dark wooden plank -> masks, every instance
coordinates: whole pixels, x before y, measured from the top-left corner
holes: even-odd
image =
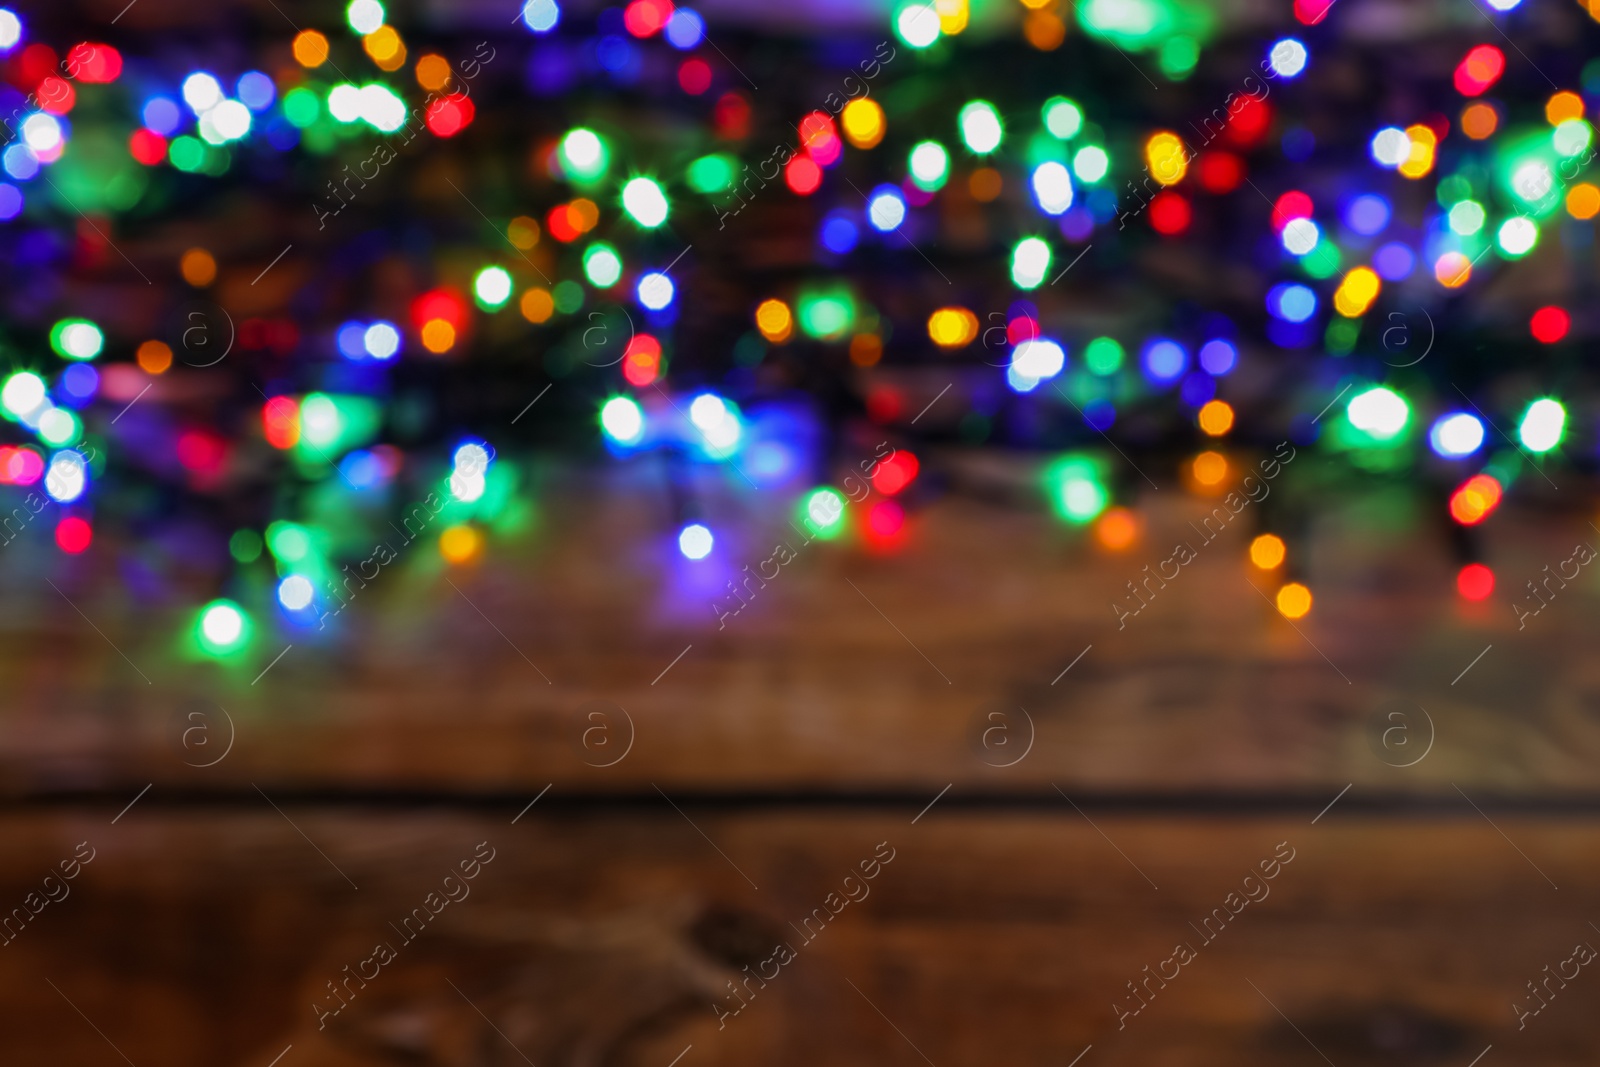
[[[659,808],[481,818],[440,813],[343,814],[311,808],[188,814],[139,806],[111,826],[112,811],[6,816],[0,846],[8,858],[0,889],[8,908],[83,840],[98,851],[69,889],[0,952],[0,1024],[16,1061],[106,1064],[1466,1064],[1492,1043],[1494,1061],[1564,1066],[1593,1060],[1587,967],[1519,1032],[1512,1005],[1580,942],[1600,943],[1587,902],[1600,890],[1594,822],[1464,815],[1415,823],[1327,815],[1289,819],[1012,815],[934,809],[913,825],[908,812],[757,816]],[[407,943],[392,928],[484,840],[495,851],[462,898]],[[317,998],[381,942],[397,955],[320,1031]],[[1277,851],[1294,857],[1206,944],[1190,925],[1246,890],[1245,875]],[[712,1003],[785,940],[796,950],[721,1028]],[[1119,1030],[1128,984],[1183,943],[1197,951]],[[805,943],[790,924],[831,903],[840,912]],[[876,879],[843,880],[876,852],[894,851]]]

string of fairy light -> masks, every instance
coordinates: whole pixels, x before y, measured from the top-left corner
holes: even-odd
[[[1065,396],[1088,431],[1106,435],[1137,405],[1167,404],[1208,444],[1186,460],[1185,483],[1198,496],[1220,495],[1237,472],[1238,415],[1227,384],[1248,354],[1237,324],[1220,315],[1149,336],[1072,331],[1041,295],[1095,242],[1116,242],[1130,223],[1140,239],[1182,242],[1194,231],[1197,209],[1220,197],[1259,195],[1250,174],[1269,147],[1295,162],[1315,151],[1315,137],[1285,120],[1286,105],[1236,93],[1225,124],[1197,151],[1179,128],[1120,129],[1090,101],[1055,92],[1024,109],[982,98],[897,113],[869,94],[797,116],[777,195],[813,201],[818,275],[752,301],[749,332],[731,355],[740,366],[789,345],[840,346],[861,372],[885,365],[895,327],[850,278],[852,256],[908,232],[935,233],[940,206],[955,201],[1028,212],[997,264],[1011,284],[996,375],[1016,398]],[[857,518],[837,484],[793,486],[803,469],[794,446],[725,388],[675,389],[671,373],[679,287],[660,239],[677,215],[726,214],[749,188],[740,150],[752,120],[750,94],[727,84],[729,60],[707,49],[705,20],[668,0],[634,0],[599,17],[591,43],[597,65],[615,79],[638,78],[641,47],[673,54],[673,78],[686,97],[706,101],[707,137],[677,173],[648,172],[622,131],[593,118],[535,145],[538,165],[567,198],[498,223],[509,250],[484,251],[463,286],[444,282],[411,297],[408,320],[360,314],[331,329],[325,355],[373,368],[469,352],[484,323],[513,314],[535,329],[577,325],[600,297],[634,307],[646,328],[630,331],[596,411],[600,438],[619,462],[658,449],[738,469],[742,478],[794,493],[797,521],[820,538],[857,536],[880,548],[903,543],[921,459],[903,447],[868,476],[878,497]],[[1364,159],[1335,196],[1291,187],[1258,206],[1280,254],[1262,300],[1267,340],[1283,351],[1316,350],[1337,361],[1372,349],[1386,292],[1434,302],[1530,257],[1552,229],[1590,222],[1600,213],[1600,188],[1583,177],[1595,136],[1587,111],[1600,91],[1600,65],[1531,108],[1494,95],[1508,62],[1497,43],[1468,48],[1451,75],[1460,110],[1371,129]],[[353,80],[343,34],[301,29],[288,41],[293,67],[229,73],[194,69],[154,92],[148,76],[116,98],[137,118],[125,134],[74,113],[82,99],[105,104],[123,78],[124,56],[108,43],[80,42],[59,56],[0,8],[0,43],[11,83],[29,94],[0,157],[0,221],[49,220],[50,188],[92,213],[126,213],[165,172],[220,178],[246,165],[250,146],[319,156],[405,128],[417,93],[428,94],[423,124],[433,138],[460,137],[478,118],[456,64],[435,52],[416,54],[379,0],[353,0],[344,21],[374,75]],[[0,414],[33,440],[0,446],[0,484],[41,487],[63,510],[54,538],[62,553],[81,554],[93,544],[90,499],[114,431],[86,425],[86,416],[130,397],[126,368],[152,381],[173,372],[173,348],[160,338],[114,337],[81,313],[59,319],[48,332],[57,366],[22,356],[0,384]],[[1514,447],[1496,448],[1482,410],[1431,394],[1422,380],[1384,381],[1353,359],[1318,445],[1364,471],[1399,471],[1423,448],[1459,471],[1447,508],[1461,526],[1483,524],[1528,465],[1560,451],[1570,432],[1567,402],[1541,394],[1495,410],[1513,425]],[[263,396],[256,432],[329,495],[387,491],[415,458],[379,439],[386,415],[379,397],[331,390]],[[1128,78],[1190,78],[1217,27],[1204,7],[1172,0],[1024,0],[1017,27],[1032,50],[1061,49],[1070,25],[1129,59]],[[466,566],[529,523],[523,476],[484,439],[463,438],[432,460],[441,507],[428,532],[445,566]],[[348,546],[330,527],[327,506],[231,533],[228,549],[240,569],[270,562],[277,627],[316,627],[348,572]],[[1042,464],[1042,490],[1057,514],[1110,552],[1138,541],[1144,522],[1132,498],[1119,502],[1107,455],[1085,447]],[[911,0],[889,16],[898,47],[931,58],[952,51],[979,15],[965,0]],[[1266,42],[1257,69],[1284,94],[1316,64],[1317,35],[1340,16],[1331,0],[1294,0],[1300,31]],[[917,326],[928,359],[989,363],[989,322],[964,302],[931,306]],[[264,612],[228,597],[199,610],[196,642],[213,656],[243,653]],[[1292,619],[1312,609],[1287,536],[1263,532],[1247,548],[1252,566],[1282,575],[1275,602]],[[248,345],[292,354],[315,341],[308,326],[280,316],[247,322]],[[214,430],[189,429],[172,444],[187,471],[214,474],[226,445]],[[673,538],[681,558],[702,565],[719,557],[718,529],[702,516],[687,516]],[[533,0],[521,9],[522,28],[542,41],[573,32],[556,0]],[[1572,313],[1552,303],[1534,310],[1526,329],[1543,346],[1571,344]],[[196,291],[213,286],[220,268],[211,250],[192,246],[178,258],[177,273]],[[1435,202],[1419,225],[1401,225],[1395,183],[1432,182]],[[1472,560],[1457,578],[1462,597],[1481,600],[1493,592],[1493,571]],[[837,174],[846,157],[865,162],[879,180],[847,195]],[[899,399],[871,392],[868,414],[894,416]],[[981,441],[988,417],[973,413],[959,432]],[[1493,0],[1495,18],[1515,18],[1518,0]],[[555,276],[529,278],[530,253]],[[331,181],[326,211],[345,203]],[[916,246],[899,252],[920,271]]]

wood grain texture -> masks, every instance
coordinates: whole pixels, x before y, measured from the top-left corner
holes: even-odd
[[[534,487],[540,516],[531,532],[497,544],[483,567],[443,573],[432,544],[417,541],[348,605],[329,635],[264,633],[236,664],[186,660],[174,652],[208,590],[142,602],[108,574],[76,577],[15,546],[0,561],[8,607],[0,649],[0,787],[13,795],[133,787],[248,792],[251,781],[287,790],[421,790],[518,793],[554,780],[566,791],[648,791],[651,782],[699,790],[923,790],[955,781],[974,789],[1047,791],[1052,781],[1101,792],[1322,791],[1348,784],[1453,797],[1452,781],[1501,792],[1590,794],[1600,749],[1600,665],[1587,651],[1600,610],[1587,571],[1521,632],[1510,603],[1526,577],[1565,557],[1588,528],[1577,515],[1499,515],[1485,550],[1502,583],[1489,602],[1470,606],[1455,594],[1448,545],[1425,524],[1406,534],[1381,497],[1334,507],[1307,535],[1291,539],[1291,576],[1309,583],[1317,598],[1312,615],[1291,626],[1266,600],[1281,579],[1248,566],[1244,547],[1260,522],[1283,530],[1299,512],[1286,488],[1275,512],[1247,510],[1209,546],[1191,529],[1207,505],[1166,488],[1148,500],[1150,520],[1139,545],[1108,556],[1036,509],[960,493],[914,506],[908,542],[894,555],[821,540],[800,548],[784,493],[743,494],[712,480],[702,488],[721,538],[716,559],[701,569],[671,551],[672,505],[658,475],[648,468],[550,476]],[[1121,631],[1111,604],[1179,539],[1197,543],[1199,556]],[[786,538],[798,555],[720,630],[712,603],[733,571],[762,562]],[[1374,725],[1395,709],[1432,719],[1436,743],[1423,763],[1397,770],[1407,752],[1374,753]],[[1316,492],[1317,459],[1308,453],[1283,474]],[[219,707],[231,716],[238,740],[225,761],[201,770],[227,740]],[[971,475],[957,461],[929,462],[955,485]],[[1026,759],[1002,769],[1024,746],[1029,719],[1036,736]],[[1018,466],[1016,499],[1037,501]]]
[[[137,1067],[263,1067],[292,1044],[281,1066],[403,1064],[664,1067],[690,1044],[683,1064],[1065,1064],[1091,1043],[1082,1065],[1255,1063],[1364,1065],[1467,1062],[1492,1043],[1496,1061],[1559,1066],[1593,1062],[1588,969],[1519,1032],[1511,1003],[1580,941],[1598,942],[1588,903],[1600,887],[1595,823],[1498,816],[1499,833],[1473,812],[1414,823],[1330,814],[1321,819],[1134,817],[1069,809],[998,815],[934,809],[913,826],[904,812],[726,814],[663,804],[651,809],[470,817],[421,811],[365,815],[304,808],[188,814],[138,806],[112,827],[109,810],[12,816],[0,821],[4,901],[18,903],[78,841],[90,840],[97,858],[0,953],[0,1033],[18,1062],[121,1063],[107,1039]],[[484,840],[495,853],[462,898],[407,943],[391,928]],[[1294,858],[1207,945],[1193,929],[1285,841]],[[313,1001],[383,940],[397,956],[320,1031]],[[1185,941],[1197,956],[1120,1030],[1113,1002]],[[796,956],[719,1028],[713,1002],[784,940]],[[791,926],[820,907],[839,912],[808,942]],[[852,889],[843,881],[861,862],[891,849],[894,858]],[[835,908],[826,896],[864,886],[864,898]]]

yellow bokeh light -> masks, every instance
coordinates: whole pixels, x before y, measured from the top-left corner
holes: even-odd
[[[1066,26],[1060,17],[1052,11],[1030,11],[1024,18],[1023,29],[1024,37],[1033,48],[1040,51],[1054,51],[1063,43],[1066,33]]]
[[[928,335],[939,346],[945,348],[958,348],[966,345],[976,338],[979,324],[976,315],[966,308],[955,307],[937,309],[929,318],[927,325]]]
[[[217,264],[211,253],[203,248],[191,248],[184,253],[180,260],[180,271],[185,281],[192,286],[202,288],[210,285],[215,279],[217,272]]]
[[[405,62],[406,50],[398,32],[391,26],[385,25],[363,38],[363,47],[367,53],[382,70],[389,71],[397,70]]]
[[[1570,189],[1566,198],[1566,209],[1572,217],[1582,220],[1593,218],[1600,210],[1600,189],[1590,183],[1579,183]]]
[[[1354,318],[1364,314],[1376,299],[1381,290],[1381,282],[1378,275],[1368,267],[1360,266],[1349,272],[1334,294],[1334,302],[1336,309],[1343,317]]]
[[[1095,535],[1101,546],[1111,551],[1122,551],[1130,547],[1137,540],[1141,525],[1137,517],[1129,509],[1122,507],[1111,507],[1095,523]]]
[[[1197,456],[1193,462],[1192,469],[1195,481],[1203,486],[1216,486],[1224,480],[1228,473],[1228,462],[1224,456],[1214,451],[1206,451]]]
[[[446,352],[454,345],[456,338],[456,331],[448,321],[441,319],[434,319],[427,322],[421,330],[421,338],[424,346],[428,351],[438,354]]]
[[[533,248],[539,242],[541,231],[538,222],[529,216],[519,216],[512,219],[507,228],[507,238],[513,246],[519,249],[525,250]]]
[[[522,296],[519,303],[520,312],[529,323],[542,324],[550,318],[554,311],[554,302],[550,293],[542,288],[537,287],[528,289]]]
[[[172,364],[173,354],[169,346],[158,340],[150,340],[142,343],[136,351],[136,358],[140,368],[148,374],[159,374],[165,372]]]
[[[852,101],[843,108],[840,118],[845,136],[855,148],[869,149],[877,145],[885,137],[886,123],[882,107],[874,100],[864,97]]]
[[[1545,114],[1548,122],[1553,126],[1565,121],[1583,117],[1585,110],[1584,102],[1578,94],[1568,91],[1562,91],[1553,95],[1545,105]]]
[[[1281,565],[1286,556],[1286,547],[1281,538],[1272,534],[1263,534],[1256,537],[1250,544],[1249,555],[1252,563],[1257,567],[1264,570],[1271,570]]]
[[[439,549],[442,556],[450,563],[460,565],[471,561],[481,554],[483,546],[483,536],[476,528],[466,525],[456,525],[448,528],[442,532],[439,541]]]
[[[1161,131],[1151,136],[1146,145],[1145,154],[1149,173],[1162,185],[1172,185],[1182,180],[1186,173],[1188,163],[1186,150],[1183,141],[1171,132]]]
[[[974,171],[969,177],[968,186],[971,196],[980,202],[989,202],[995,200],[1001,193],[1003,186],[1002,176],[999,171],[991,167],[983,167]]]
[[[783,343],[790,337],[793,327],[793,318],[789,307],[782,301],[775,299],[769,299],[762,302],[756,309],[755,320],[758,329],[766,340],[773,343]]]
[[[1499,117],[1493,106],[1484,102],[1476,102],[1465,108],[1462,113],[1460,123],[1463,132],[1470,138],[1476,140],[1483,140],[1491,136],[1498,129]]]
[[[327,61],[329,53],[328,39],[322,34],[314,30],[305,30],[296,35],[292,44],[292,50],[295,60],[303,66],[309,68],[315,68]]]
[[[934,7],[939,17],[941,34],[954,35],[961,33],[967,26],[969,18],[969,7],[968,0],[935,0]]]
[[[415,70],[415,77],[420,87],[430,92],[443,90],[449,82],[452,75],[450,64],[444,57],[436,54],[427,54],[418,60]]]
[[[1470,279],[1472,271],[1471,261],[1462,253],[1453,251],[1442,254],[1434,265],[1434,274],[1439,283],[1447,288],[1460,288]]]
[[[1235,417],[1233,409],[1224,401],[1213,399],[1202,406],[1198,414],[1198,422],[1201,429],[1210,436],[1220,436],[1227,433],[1233,426]]]
[[[1304,616],[1310,611],[1312,604],[1312,595],[1307,587],[1299,583],[1288,583],[1277,592],[1276,603],[1279,611],[1288,619],[1298,619]]]
[[[1418,179],[1428,174],[1433,168],[1437,138],[1430,127],[1418,124],[1407,128],[1405,132],[1410,142],[1410,152],[1408,157],[1398,168],[1402,175],[1410,179]]]
[[[852,337],[849,347],[849,357],[852,363],[861,367],[869,367],[877,364],[882,356],[882,340],[877,334],[863,333]]]

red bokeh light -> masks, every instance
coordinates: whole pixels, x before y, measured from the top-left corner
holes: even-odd
[[[1479,601],[1488,597],[1494,591],[1495,577],[1491,569],[1480,563],[1473,563],[1465,566],[1459,571],[1457,578],[1457,587],[1460,594],[1468,600]]]
[[[870,389],[866,398],[867,415],[875,422],[886,423],[896,419],[905,411],[905,400],[901,393],[893,387],[885,385],[878,385]]]
[[[1300,218],[1312,218],[1314,211],[1314,204],[1310,196],[1298,190],[1292,190],[1281,195],[1273,206],[1271,220],[1274,230],[1280,233],[1292,220]]]
[[[671,0],[634,0],[624,10],[624,24],[629,33],[638,38],[646,38],[660,31],[674,12],[674,6]]]
[[[1150,224],[1157,232],[1167,236],[1175,236],[1187,230],[1192,220],[1192,212],[1188,201],[1180,194],[1170,191],[1164,191],[1153,198],[1149,206]]]
[[[1562,308],[1555,306],[1547,306],[1539,309],[1532,316],[1530,322],[1530,332],[1535,339],[1546,344],[1555,344],[1566,336],[1570,327],[1570,315]]]
[[[551,236],[561,243],[570,243],[583,233],[579,220],[575,219],[569,205],[562,204],[552,208],[547,217],[546,227]]]
[[[678,79],[681,89],[692,95],[699,95],[704,93],[711,87],[712,73],[710,66],[704,61],[698,58],[689,58],[681,65],[678,72]]]
[[[656,381],[659,375],[662,349],[659,342],[650,334],[638,334],[628,344],[624,352],[623,363],[623,374],[626,381],[636,387],[648,386]]]
[[[1455,70],[1454,79],[1455,88],[1465,96],[1478,96],[1498,81],[1505,69],[1504,53],[1494,46],[1485,44],[1476,47],[1469,51]]]
[[[1244,95],[1237,102],[1237,110],[1226,129],[1229,140],[1242,147],[1252,146],[1266,134],[1271,122],[1272,114],[1271,107],[1253,96]]]
[[[411,305],[411,313],[414,324],[419,331],[429,321],[443,320],[459,332],[464,320],[466,304],[460,294],[448,289],[440,288],[425,293],[416,298]]]
[[[475,106],[466,95],[457,93],[437,99],[429,108],[426,117],[426,124],[430,131],[441,138],[451,137],[472,123],[475,113]]]
[[[742,93],[736,90],[730,90],[720,97],[714,109],[713,120],[718,135],[725,139],[739,140],[748,136],[751,113],[751,106]]]
[[[83,42],[71,49],[65,61],[65,68],[69,76],[84,83],[108,83],[115,80],[122,71],[122,58],[116,49],[106,44]]]
[[[293,323],[285,319],[264,319],[252,317],[239,322],[238,341],[242,350],[257,351],[270,348],[279,355],[285,355],[296,347],[300,335]]]
[[[191,430],[181,434],[178,439],[176,449],[178,460],[187,470],[204,474],[213,473],[221,468],[226,454],[225,444],[220,437],[207,431]]]
[[[279,396],[270,399],[264,404],[262,413],[264,434],[271,447],[283,450],[293,447],[299,440],[299,405],[294,399]]]
[[[53,49],[42,43],[35,43],[26,47],[17,58],[12,73],[13,84],[25,89],[36,86],[44,79],[57,71],[58,59]]]
[[[824,149],[833,141],[837,141],[837,131],[830,116],[820,111],[813,111],[802,118],[797,126],[801,147],[815,154],[818,149]]]
[[[147,166],[155,166],[165,161],[167,157],[167,140],[150,129],[142,128],[134,131],[129,140],[129,150],[132,157],[138,162]]]
[[[871,478],[874,488],[886,495],[892,496],[897,494],[908,486],[915,478],[921,466],[914,454],[905,450],[898,450],[877,464]]]
[[[1006,331],[1007,343],[1013,346],[1038,339],[1041,333],[1037,320],[1027,315],[1020,315],[1008,321]]]
[[[55,530],[55,540],[60,549],[69,554],[79,554],[86,550],[92,542],[93,533],[91,525],[84,519],[74,516],[69,516],[60,521]]]
[[[1295,0],[1294,7],[1295,16],[1302,24],[1313,25],[1323,21],[1335,0]]]
[[[790,189],[800,195],[810,195],[819,187],[822,179],[822,168],[807,155],[795,155],[784,169],[785,180]]]
[[[41,110],[57,115],[66,115],[75,107],[76,94],[71,84],[60,78],[52,76],[43,79],[35,91]]]
[[[891,538],[900,533],[904,526],[904,510],[896,501],[878,501],[869,509],[867,525],[872,534],[880,538]]]
[[[1244,177],[1244,168],[1242,160],[1231,152],[1217,151],[1204,154],[1199,161],[1197,178],[1202,188],[1211,193],[1224,194],[1232,191],[1239,186]]]

